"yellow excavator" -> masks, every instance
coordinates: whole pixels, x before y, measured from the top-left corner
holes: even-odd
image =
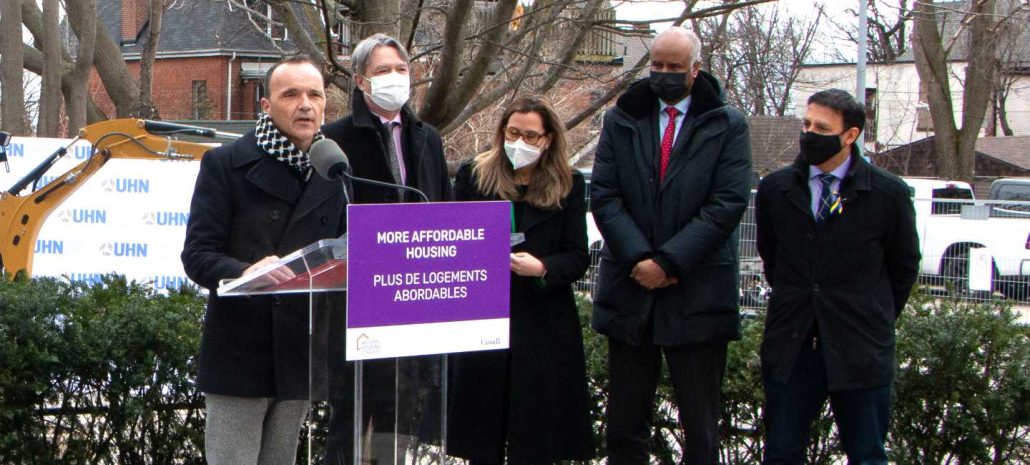
[[[53,153],[9,189],[0,194],[0,266],[11,280],[21,271],[31,276],[35,243],[41,227],[50,213],[112,159],[177,160],[198,160],[214,145],[178,140],[174,138],[185,135],[209,138],[223,137],[232,138],[239,135],[219,132],[212,129],[166,122],[132,119],[116,119],[93,124],[80,129],[77,138]],[[42,186],[38,185],[42,177],[79,139],[91,142],[90,154],[84,161]],[[0,132],[0,146],[6,145],[4,134]],[[0,152],[0,161],[6,162],[6,157]],[[21,193],[30,187],[29,192]]]

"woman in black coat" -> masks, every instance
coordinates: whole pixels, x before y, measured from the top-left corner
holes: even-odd
[[[549,105],[536,98],[519,98],[507,108],[496,131],[493,149],[460,166],[454,192],[457,200],[512,200],[514,229],[526,235],[526,241],[514,247],[511,259],[510,350],[462,354],[454,357],[454,382],[450,404],[448,452],[477,464],[503,464],[506,450],[509,464],[549,463],[564,460],[584,460],[593,457],[586,374],[581,329],[571,285],[583,275],[589,264],[586,237],[584,179],[569,168],[563,125]]]

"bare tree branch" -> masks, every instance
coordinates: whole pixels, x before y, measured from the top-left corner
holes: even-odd
[[[586,37],[592,33],[592,25],[588,20],[594,18],[602,5],[606,3],[606,0],[593,0],[589,4],[583,11],[581,17],[586,20],[577,22],[572,39],[564,42],[564,47],[558,52],[559,62],[557,66],[551,66],[547,72],[543,80],[536,88],[536,93],[544,93],[550,90],[558,81],[563,71],[568,65],[572,63]]]
[[[464,50],[464,29],[473,4],[472,0],[455,0],[447,12],[444,35],[438,70],[428,91],[419,114],[422,119],[428,121],[432,118],[434,126],[443,126],[438,123],[445,118],[448,110],[447,103],[451,93],[451,88],[458,77],[459,64]]]
[[[23,46],[24,60],[24,69],[39,75],[43,75],[43,63],[44,61],[43,52],[26,44]],[[64,95],[69,94],[72,83],[71,80],[71,72],[74,66],[70,59],[66,60],[62,60],[61,69],[61,90]],[[87,121],[91,123],[106,119],[106,117],[93,100],[91,97],[87,102]]]
[[[708,17],[721,15],[731,11],[751,6],[778,1],[779,0],[748,0],[750,1],[730,2],[699,10],[693,11],[688,8],[688,13],[685,18],[681,16],[673,18],[652,19],[646,20],[621,20],[617,19],[609,20],[599,20],[595,21],[595,25],[601,26],[606,25],[649,25],[655,23],[672,21],[678,25],[688,19]]]
[[[635,79],[641,70],[645,69],[647,64],[650,60],[649,52],[642,56],[634,66],[631,71],[624,76],[617,84],[613,86],[603,95],[599,98],[593,101],[589,106],[573,117],[565,121],[566,130],[571,130],[596,113],[613,99],[625,91]]]
[[[92,37],[94,45],[92,59],[102,84],[115,106],[117,117],[129,117],[138,100],[138,83],[129,72],[120,49],[104,25],[96,20],[95,0],[64,1],[67,16],[74,32],[81,44],[84,37]],[[94,6],[87,10],[86,3]]]
[[[493,30],[484,38],[472,60],[468,70],[464,74],[460,82],[455,88],[451,97],[456,102],[467,102],[479,89],[491,65],[497,57],[500,49],[497,45],[507,29],[498,27]],[[506,23],[511,17],[517,4],[517,0],[499,0],[493,10],[488,24],[497,24]],[[446,116],[439,121],[440,125],[446,125],[460,113],[462,107],[453,104],[448,106]]]
[[[416,32],[421,21],[422,9],[424,5],[424,0],[417,0],[417,5],[414,11],[414,15],[406,43],[406,48],[410,53],[413,49]]]
[[[163,12],[166,6],[163,0],[149,0],[149,20],[146,26],[148,30],[147,36],[141,52],[139,87],[139,99],[137,107],[133,112],[134,117],[146,119],[158,119],[158,110],[152,99],[152,81],[153,69],[159,43]]]
[[[327,0],[320,0],[321,12],[323,17],[324,35],[327,39],[325,43],[325,53],[332,67],[332,74],[340,73],[350,78],[351,74],[337,59],[333,46],[331,38],[331,30],[335,20],[335,13],[330,11]]]
[[[300,23],[295,8],[313,8],[313,6],[305,3],[299,4],[280,2],[270,2],[269,5],[282,20],[293,41],[301,52],[311,57],[322,70],[336,69],[327,56],[332,55],[323,52],[321,47],[317,44],[308,33],[308,29]],[[345,72],[343,76],[334,73],[328,76],[326,80],[347,92],[350,74]],[[320,37],[324,44],[329,42],[328,36]]]

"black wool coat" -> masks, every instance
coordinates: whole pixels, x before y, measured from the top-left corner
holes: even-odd
[[[347,156],[354,176],[383,182],[394,182],[387,162],[388,150],[385,144],[393,140],[385,137],[380,119],[369,109],[362,91],[355,87],[351,94],[351,114],[323,127],[323,134],[341,147]],[[440,135],[434,127],[421,121],[409,106],[405,104],[400,111],[403,154],[407,176],[405,185],[421,190],[432,203],[452,200],[453,193]],[[390,360],[364,362],[364,384],[378,386],[382,389],[365,389],[365,400],[393,406],[393,392],[398,382],[394,364]],[[423,201],[417,194],[407,191],[401,196],[397,189],[372,185],[357,181],[352,184],[354,194],[350,199],[355,204],[414,202]],[[437,364],[426,357],[417,357],[404,360],[401,370],[403,377],[418,377]],[[400,384],[419,389],[431,389],[429,396],[438,395],[437,387],[429,377],[418,380],[401,381]],[[346,369],[332,374],[349,379],[353,378],[348,364]],[[379,421],[375,426],[385,431],[392,426],[392,418],[387,421]],[[364,408],[366,416],[384,413],[368,405]],[[348,400],[351,393],[334,390],[333,395]]]
[[[664,180],[659,184],[660,139],[658,118],[659,100],[651,91],[646,77],[632,85],[605,115],[591,180],[591,207],[597,226],[605,240],[594,298],[593,327],[601,333],[629,344],[648,342],[664,345],[729,341],[740,338],[738,295],[738,227],[750,197],[751,153],[748,124],[743,114],[724,103],[721,89],[716,79],[702,71],[696,77],[691,93],[691,103],[675,143]],[[678,277],[679,283],[649,292],[629,276],[633,266],[643,259],[653,258],[668,275]],[[649,319],[653,322],[653,340],[643,340]]]
[[[895,322],[905,305],[917,276],[920,256],[914,209],[907,186],[897,177],[853,155],[850,167],[840,186],[843,212],[831,216],[820,225],[815,222],[810,205],[811,194],[808,185],[808,165],[798,158],[793,165],[775,172],[761,180],[756,196],[757,247],[763,261],[765,275],[772,288],[761,352],[763,376],[781,383],[787,381],[803,344],[816,323],[823,348],[830,391],[849,390],[883,386],[892,382],[895,375]]]
[[[382,125],[378,116],[372,113],[365,102],[363,92],[356,88],[352,91],[351,104],[351,114],[322,128],[325,136],[339,144],[348,157],[354,176],[380,181],[393,182],[387,159],[386,141],[381,130]],[[402,132],[402,145],[407,177],[406,185],[423,191],[431,202],[446,201],[452,199],[452,191],[441,139],[435,127],[421,121],[409,106],[405,105],[401,110]],[[359,181],[353,184],[354,196],[351,200],[355,203],[373,203],[420,202],[418,195],[407,191],[401,200],[397,189],[366,184]]]
[[[571,192],[563,199],[559,210],[542,210],[526,204],[521,218],[516,219],[518,231],[525,233],[526,241],[514,247],[513,252],[528,252],[543,262],[547,270],[543,284],[532,278],[511,274],[510,349],[454,355],[447,450],[453,455],[475,460],[496,461],[501,455],[506,441],[510,463],[542,464],[565,460],[585,460],[593,456],[586,373],[581,328],[571,285],[583,275],[589,264],[586,238],[584,181],[582,175],[575,173]],[[457,200],[499,200],[478,192],[469,163],[464,163],[457,174],[455,192]],[[502,436],[502,410],[507,412],[507,438]],[[504,402],[506,391],[510,400]]]
[[[243,297],[220,297],[216,290],[221,279],[239,277],[248,266],[269,255],[284,256],[317,240],[338,237],[346,231],[344,189],[339,181],[327,181],[314,174],[306,181],[295,175],[292,168],[268,155],[257,147],[255,136],[253,130],[233,143],[210,150],[202,159],[194,194],[181,258],[187,275],[209,291],[200,349],[198,389],[206,393],[246,397],[272,397],[283,400],[326,397],[328,360],[342,360],[344,347],[342,337],[345,314],[342,293],[316,294],[315,333],[312,349],[314,383],[309,397],[309,348],[308,331],[309,311],[307,294]],[[327,351],[334,351],[333,356],[327,359]]]

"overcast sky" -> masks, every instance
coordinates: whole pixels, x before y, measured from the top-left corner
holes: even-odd
[[[857,24],[857,18],[845,11],[848,8],[858,9],[859,0],[781,0],[758,6],[757,8],[777,8],[781,10],[781,16],[786,15],[811,18],[816,5],[823,5],[827,15],[837,23],[844,24],[851,22]],[[683,0],[659,1],[612,0],[618,19],[635,20],[646,20],[660,18],[677,17],[682,11],[684,4]],[[826,53],[830,50],[836,50],[853,61],[856,50],[855,44],[835,38],[843,35],[835,30],[835,26],[824,18],[820,23],[821,39],[816,47]],[[652,25],[659,33],[672,23],[660,23]]]

